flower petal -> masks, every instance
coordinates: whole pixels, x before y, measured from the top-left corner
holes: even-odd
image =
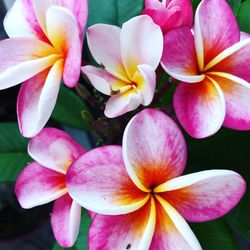
[[[127,85],[127,83],[112,75],[105,70],[100,68],[95,67],[95,66],[88,65],[81,68],[84,75],[86,75],[86,76],[91,83],[97,90],[106,95],[111,95],[113,90],[114,91],[120,90],[120,88]]]
[[[91,225],[89,232],[89,249],[92,250],[101,249],[105,250],[114,249],[148,249],[150,245],[155,228],[155,223],[156,215],[155,206],[153,198],[151,198],[151,202],[149,201],[141,208],[135,212],[124,215],[110,216],[100,215],[96,215]]]
[[[152,109],[148,109],[139,113],[130,121],[125,130],[123,137],[123,156],[127,171],[131,178],[138,187],[144,191],[149,191],[154,186],[156,186],[174,177],[181,175],[184,169],[186,161],[186,146],[184,138],[176,124],[170,118],[160,111]]]
[[[246,183],[240,175],[232,171],[226,170],[208,170],[175,178],[156,188],[154,192],[165,192],[160,195],[175,207],[184,218],[193,222],[202,222],[212,220],[221,217],[231,210],[241,200],[246,188]]]
[[[149,198],[149,195],[142,192],[133,184],[128,175],[122,159],[122,151],[120,146],[107,146],[94,149],[81,156],[72,164],[67,173],[66,179],[69,192],[72,198],[83,207],[95,212],[103,214],[112,214],[112,215],[129,213],[138,209],[144,205]]]
[[[240,35],[240,41],[244,40],[245,39],[250,38],[250,34],[248,33],[242,32],[241,30]]]
[[[109,71],[112,75],[117,77],[125,81],[129,82],[129,79],[125,70],[124,67],[121,56],[121,48],[120,39],[121,29],[113,25],[101,24],[97,24],[90,27],[87,31],[87,35],[88,45],[92,55],[98,64],[103,65],[107,71]]]
[[[78,25],[77,21],[70,11],[62,7],[54,6],[47,9],[46,18],[47,33],[50,40],[54,47],[65,54],[66,59],[64,64],[63,77],[64,83],[69,87],[75,87],[78,81],[80,74],[81,63],[82,47],[82,35]]]
[[[11,87],[24,81],[32,77],[38,73],[49,67],[53,64],[58,60],[58,56],[54,54],[54,49],[49,45],[41,41],[30,38],[11,38],[0,41],[0,53],[1,57],[0,66],[0,89],[5,89]]]
[[[212,135],[218,131],[222,125],[225,117],[226,109],[225,101],[224,96],[222,91],[216,82],[210,78],[205,78],[205,80],[199,83],[195,84],[181,83],[177,88],[174,95],[174,107],[177,117],[181,124],[184,128],[192,137],[197,138],[204,138]]]
[[[237,79],[236,77],[226,76],[230,78],[221,77],[226,74],[221,73],[220,76],[216,75],[212,76],[219,85],[222,90],[225,97],[226,103],[226,116],[224,121],[223,126],[233,129],[242,130],[249,130],[250,128],[250,85],[248,82],[244,83],[243,79]]]
[[[171,250],[200,250],[202,249],[197,239],[192,231],[189,226],[179,213],[166,201],[157,195],[156,208],[157,219],[156,220],[156,228],[155,232],[150,248],[150,250],[166,249]]]
[[[137,71],[137,66],[143,64],[149,65],[155,70],[159,64],[162,55],[163,47],[163,36],[160,27],[154,23],[150,17],[145,15],[141,15],[133,18],[123,24],[121,34],[121,50],[123,62],[131,80]]]
[[[56,103],[57,97],[59,91],[62,72],[63,61],[59,59],[53,66],[50,70],[46,70],[40,73],[24,83],[21,87],[18,97],[17,104],[17,111],[19,127],[21,132],[24,137],[32,137],[39,133],[48,121]]]
[[[137,92],[137,90],[133,89],[133,87],[128,86],[128,90],[127,87],[124,87],[125,91],[120,94],[113,95],[108,101],[106,104],[105,111],[104,110],[105,115],[109,118],[114,118],[122,115],[126,113],[134,110],[139,107],[139,105],[143,103],[143,99],[142,94]]]
[[[201,70],[203,69],[203,65],[205,66],[216,56],[224,50],[240,40],[240,31],[235,17],[232,10],[225,0],[218,1],[216,0],[205,0],[200,3],[196,12],[195,21],[195,29],[194,33],[196,37],[195,41],[196,43],[196,51],[198,57],[203,57],[204,61],[199,61],[199,65]]]
[[[60,245],[61,246],[65,248],[72,247],[74,244],[77,238],[79,232],[81,216],[81,208],[76,202],[72,200],[68,194],[66,194],[55,201],[53,207],[53,211],[51,217],[51,223],[53,232],[56,240]]]
[[[205,78],[204,74],[199,75],[198,71],[198,67],[195,49],[194,42],[194,38],[192,33],[190,29],[184,27],[173,30],[164,36],[164,48],[163,55],[161,60],[161,64],[164,70],[173,77],[181,81],[188,82],[200,82]]]
[[[245,80],[246,81],[250,82],[250,38],[242,40],[238,43],[235,44],[221,53],[208,64],[207,67],[210,71],[215,71],[227,73],[236,76]]]
[[[66,173],[69,166],[73,161],[85,152],[82,146],[73,140],[73,138],[63,131],[53,128],[44,128],[38,135],[30,139],[28,147],[28,151],[31,157],[36,161],[42,165],[55,171],[60,172],[64,174]]]
[[[4,28],[9,37],[16,37],[37,38],[45,42],[48,42],[48,40],[37,21],[36,15],[32,4],[32,0],[16,0],[11,8],[7,13],[7,14],[4,19]]]
[[[65,182],[65,176],[62,174],[46,168],[35,162],[33,162],[24,168],[24,169],[20,174],[16,182],[15,191],[18,200],[20,204],[23,208],[31,208],[48,203],[58,198],[67,193]]]
[[[159,9],[165,7],[159,0],[145,0],[145,8],[154,9]]]

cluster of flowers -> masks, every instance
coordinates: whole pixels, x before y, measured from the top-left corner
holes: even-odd
[[[200,244],[184,219],[193,222],[201,222],[215,219],[227,213],[237,204],[245,192],[246,184],[242,177],[233,171],[223,170],[210,170],[182,176],[186,162],[186,146],[184,138],[180,130],[173,120],[165,114],[155,109],[145,109],[133,117],[125,129],[122,146],[106,146],[93,149],[88,152],[64,132],[53,128],[43,128],[47,122],[55,105],[62,77],[65,85],[75,87],[80,76],[83,33],[86,25],[88,9],[86,0],[75,1],[59,0],[17,0],[4,20],[4,27],[10,38],[0,42],[0,88],[5,89],[23,81],[17,101],[17,111],[19,127],[23,136],[31,138],[28,147],[28,152],[35,161],[27,166],[18,177],[16,184],[16,194],[22,208],[30,208],[55,200],[51,220],[53,231],[56,239],[61,246],[68,247],[73,246],[78,234],[81,215],[81,206],[87,209],[93,220],[89,232],[89,249],[201,249]],[[156,86],[156,69],[160,63],[163,68],[168,74],[181,82],[177,87],[174,94],[174,108],[179,122],[192,137],[199,138],[207,137],[217,132],[222,125],[232,129],[245,130],[250,129],[250,40],[247,35],[240,32],[236,19],[225,0],[202,0],[196,12],[193,27],[193,12],[189,0],[146,0],[142,15],[135,17],[123,24],[122,28],[111,25],[97,24],[87,30],[88,46],[95,60],[102,68],[89,65],[82,67],[82,72],[95,88],[104,94],[111,96],[106,105],[105,115],[110,118],[117,117],[135,109],[140,105],[148,106],[152,102]]]

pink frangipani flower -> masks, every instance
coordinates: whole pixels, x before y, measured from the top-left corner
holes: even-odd
[[[74,87],[77,83],[80,73],[83,38],[83,33],[87,19],[87,0],[76,1],[60,0],[17,0],[7,14],[4,21],[4,26],[7,33],[10,38],[0,41],[0,89],[5,89],[18,84],[24,82],[20,90],[17,103],[17,111],[19,126],[22,135],[26,137],[33,137],[42,129],[48,120],[55,105],[60,86],[61,77],[67,87]]]
[[[145,14],[150,16],[156,24],[157,24],[161,27],[163,34],[165,34],[171,30],[179,27],[186,26],[190,28],[191,29],[193,25],[193,12],[190,0],[163,0],[162,2],[158,0],[145,0],[145,10],[143,10],[142,14]]]
[[[239,130],[250,130],[250,40],[247,34],[240,33],[236,19],[231,9],[225,0],[203,0],[198,7],[195,18],[194,35],[188,28],[182,27],[168,33],[164,38],[164,51],[162,59],[162,65],[166,72],[175,78],[181,81],[176,90],[174,96],[174,107],[177,117],[182,125],[189,134],[196,138],[203,138],[212,135],[218,131],[222,125],[229,128]]]
[[[22,207],[26,209],[45,204],[55,200],[51,219],[51,223],[54,235],[58,243],[63,247],[71,247],[74,243],[78,234],[81,216],[81,207],[69,197],[65,181],[65,175],[69,167],[74,161],[76,158],[85,153],[85,150],[68,135],[64,132],[53,128],[45,128],[38,135],[30,140],[28,148],[28,151],[30,155],[35,161],[26,166],[17,179],[15,191],[19,202]]]
[[[186,146],[184,138],[176,124],[167,116],[158,110],[148,109],[139,113],[130,121],[125,130],[123,138],[123,146],[107,146],[94,149],[81,156],[72,164],[67,173],[66,178],[69,193],[80,205],[97,213],[91,225],[89,232],[89,250],[127,249],[136,250],[157,249],[181,250],[201,249],[198,241],[185,220],[193,222],[200,222],[212,220],[224,215],[238,203],[245,191],[245,182],[241,176],[233,171],[223,170],[211,170],[180,176],[184,170],[186,162]]]
[[[82,68],[84,74],[96,89],[104,94],[111,96],[106,105],[105,114],[108,118],[113,118],[135,109],[141,104],[145,106],[149,105],[153,99],[156,83],[156,79],[155,70],[159,64],[162,55],[163,45],[163,37],[159,26],[153,23],[152,19],[146,15],[133,18],[123,24],[122,28],[111,25],[101,24],[94,25],[87,30],[87,37],[89,48],[96,62],[105,68],[100,68],[89,65]]]

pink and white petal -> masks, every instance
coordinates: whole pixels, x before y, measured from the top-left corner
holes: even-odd
[[[160,27],[154,23],[150,17],[146,15],[142,15],[133,18],[123,24],[121,34],[121,52],[124,65],[127,72],[131,80],[137,71],[137,66],[143,64],[149,65],[155,70],[159,64],[162,55],[163,49],[163,36]]]
[[[126,113],[134,110],[140,106],[143,102],[143,97],[141,93],[129,86],[127,91],[127,86],[121,89],[121,94],[118,94],[111,96],[111,98],[107,101],[104,113],[106,117],[110,118],[114,118],[122,115]],[[123,93],[123,89],[126,89],[124,92]]]
[[[139,113],[130,121],[125,130],[123,137],[123,157],[127,171],[134,183],[141,189],[147,192],[152,189],[152,186],[157,186],[174,177],[181,175],[184,169],[186,162],[186,146],[184,138],[180,130],[171,118],[170,118],[162,112],[155,109],[148,109]]]
[[[168,34],[164,36],[164,49],[161,61],[161,65],[166,72],[173,77],[181,81],[194,83],[195,82],[199,82],[203,80],[205,76],[198,73],[198,66],[195,49],[194,42],[194,37],[189,28],[183,27],[184,28],[179,28],[172,31],[168,32]]]
[[[56,240],[59,244],[61,246],[65,248],[72,247],[74,244],[77,238],[79,232],[81,217],[81,208],[76,202],[72,200],[68,194],[65,194],[65,195],[61,197],[54,202],[52,215],[51,216],[51,223],[53,232]]]
[[[167,14],[167,19],[164,26],[163,25],[162,30],[164,35],[168,33],[170,31],[179,27],[185,26],[187,25],[182,25],[182,11],[178,6],[174,6],[173,8],[167,10],[168,16]]]
[[[163,192],[160,195],[175,207],[182,216],[189,221],[196,222],[202,222],[216,219],[224,215],[236,206],[244,194],[246,187],[246,183],[242,177],[235,172],[227,170],[208,170],[178,177],[169,181],[155,189],[155,192]]]
[[[65,60],[63,72],[63,79],[65,84],[69,87],[75,87],[78,81],[80,74],[81,63],[82,47],[82,35],[78,25],[77,21],[70,11],[62,7],[57,6],[53,6],[48,9],[46,15],[47,34],[51,42],[58,51],[62,51],[66,59]]]
[[[52,66],[50,70],[46,70],[38,74],[24,83],[22,85],[18,96],[17,105],[17,112],[19,127],[21,132],[23,136],[29,138],[34,136],[39,133],[48,121],[56,103],[56,102],[60,87],[61,76],[62,74],[63,60],[59,60]]]
[[[15,191],[17,198],[21,206],[26,209],[45,204],[50,202],[62,196],[67,193],[65,182],[65,175],[46,168],[39,164],[34,162],[26,166],[23,170],[18,177],[16,182]]]
[[[1,56],[0,67],[0,89],[5,89],[11,87],[20,83],[32,77],[45,69],[49,67],[53,64],[58,60],[58,56],[54,54],[54,49],[49,45],[43,42],[36,39],[28,38],[11,38],[0,41],[0,52]]]
[[[219,86],[215,81],[210,78],[205,78],[205,80],[199,83],[194,84],[182,83],[177,87],[174,96],[174,107],[176,115],[179,121],[189,135],[195,138],[203,138],[208,137],[216,133],[221,127],[224,121],[226,112],[226,108],[225,99],[222,91]]]
[[[32,0],[16,0],[11,8],[7,13],[4,19],[4,28],[9,37],[18,37],[35,38],[41,40],[45,42],[48,42],[48,40],[37,21],[36,17],[32,3]]]
[[[198,56],[203,55],[204,61],[204,66],[206,66],[212,59],[223,51],[239,41],[240,39],[240,32],[236,18],[231,8],[225,0],[218,1],[216,0],[205,0],[200,3],[196,12],[195,21],[195,26],[196,46],[197,54]]]
[[[168,202],[163,199],[157,194],[156,207],[156,214],[157,214],[155,231],[153,239],[149,249],[152,250],[164,249],[173,250],[200,250],[202,249],[196,237],[185,220],[182,217]]]
[[[88,45],[92,55],[98,64],[103,65],[107,71],[109,71],[112,75],[117,77],[125,81],[129,82],[129,79],[125,70],[124,67],[121,56],[121,48],[120,39],[121,29],[113,25],[101,24],[97,24],[90,27],[87,31],[87,35]]]
[[[86,152],[83,147],[73,140],[73,138],[63,131],[58,129],[52,128],[44,128],[38,135],[30,139],[28,147],[28,151],[30,156],[36,161],[42,165],[55,171],[65,174],[70,164],[78,157]]]
[[[106,95],[111,95],[113,91],[117,91],[121,88],[127,85],[127,83],[114,76],[109,73],[104,69],[95,67],[95,66],[88,65],[81,68],[83,73],[97,90]]]
[[[155,227],[156,215],[154,199],[152,197],[150,202],[149,200],[143,207],[138,210],[134,212],[123,215],[109,216],[101,215],[97,214],[94,219],[90,227],[89,234],[89,250],[96,250],[103,249],[101,250],[120,249],[148,249],[150,245],[154,233]]]
[[[140,91],[141,95],[142,95],[143,99],[142,105],[146,106],[150,104],[152,101],[154,96],[156,84],[156,77],[155,70],[151,67],[147,65],[138,65],[138,70],[135,74],[133,78],[133,83],[134,81],[137,85],[137,90]]]
[[[244,40],[245,39],[250,38],[250,34],[248,33],[242,32],[241,30],[240,35],[240,41]]]
[[[250,38],[242,40],[238,43],[234,44],[234,45],[224,51],[211,61],[207,68],[210,71],[214,71],[228,73],[243,79],[244,80],[250,82]]]
[[[161,1],[157,0],[145,0],[145,8],[150,9],[160,9],[165,7],[164,5]]]
[[[249,99],[250,93],[250,85],[247,81],[245,84],[241,83],[243,79],[238,79],[235,77],[230,76],[232,75],[226,76],[229,78],[221,77],[226,74],[221,73],[221,76],[212,75],[212,76],[218,83],[224,94],[226,102],[226,116],[224,121],[223,126],[233,129],[240,130],[250,130],[250,97]]]
[[[94,149],[79,157],[70,167],[66,176],[66,180],[68,191],[72,198],[79,204],[87,209],[100,214],[109,214],[113,215],[129,213],[138,209],[144,205],[149,200],[149,194],[146,194],[138,189],[133,183],[127,173],[122,158],[122,150],[120,146],[108,146],[104,147],[101,147]]]

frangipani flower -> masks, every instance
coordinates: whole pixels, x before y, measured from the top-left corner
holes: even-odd
[[[58,243],[63,247],[71,247],[74,243],[78,234],[81,216],[81,207],[69,197],[65,181],[65,175],[69,167],[74,161],[78,157],[86,151],[68,135],[64,132],[53,128],[45,128],[38,135],[30,140],[28,148],[28,151],[30,155],[35,161],[26,166],[17,179],[15,191],[19,202],[23,208],[31,208],[48,203],[55,200],[51,219],[51,223],[54,235]]]
[[[26,137],[33,137],[42,129],[48,120],[55,105],[60,86],[62,76],[65,84],[69,87],[74,87],[77,83],[80,74],[82,46],[83,40],[82,36],[85,26],[87,18],[87,0],[76,1],[60,0],[17,0],[6,16],[4,22],[5,29],[10,38],[0,42],[0,89],[5,89],[25,81],[21,87],[18,98],[17,105],[17,111],[19,126],[22,135]]]
[[[198,7],[195,18],[194,35],[189,29],[184,27],[169,32],[164,38],[164,43],[165,49],[163,54],[162,63],[163,68],[172,76],[182,82],[177,88],[174,95],[174,106],[177,117],[184,128],[190,135],[197,138],[201,138],[209,136],[217,132],[222,125],[229,128],[240,130],[250,130],[250,39],[246,38],[246,34],[241,35],[243,40],[240,41],[240,31],[234,15],[231,9],[225,0],[203,0]]]
[[[163,37],[160,28],[154,23],[150,17],[146,16],[139,16],[129,20],[123,24],[122,29],[112,25],[98,24],[91,27],[87,30],[87,38],[89,47],[92,54],[97,63],[104,66],[104,68],[99,68],[92,66],[83,66],[82,71],[97,90],[107,95],[112,95],[106,104],[105,115],[111,118],[119,116],[135,109],[141,104],[145,106],[149,105],[153,99],[156,83],[156,78],[155,71],[161,59],[163,47]]]
[[[149,249],[169,249],[176,250],[201,249],[200,244],[184,219],[193,222],[201,222],[215,219],[225,214],[235,206],[245,192],[245,182],[240,175],[232,171],[222,170],[210,170],[181,176],[186,163],[186,147],[184,139],[179,129],[171,119],[160,111],[149,109],[141,112],[134,117],[127,126],[123,138],[123,146],[107,146],[94,149],[80,157],[72,164],[67,173],[66,180],[70,195],[81,205],[97,213],[91,225],[89,232],[89,249],[101,249],[105,250],[132,249],[136,250]]]
[[[176,28],[180,27],[185,26],[189,27],[191,29],[193,25],[193,14],[192,7],[190,1],[191,0],[163,0],[162,2],[158,0],[145,0],[145,10],[143,10],[142,14],[145,14],[150,16],[156,24],[157,24],[161,27],[163,34],[165,34],[169,31]]]

